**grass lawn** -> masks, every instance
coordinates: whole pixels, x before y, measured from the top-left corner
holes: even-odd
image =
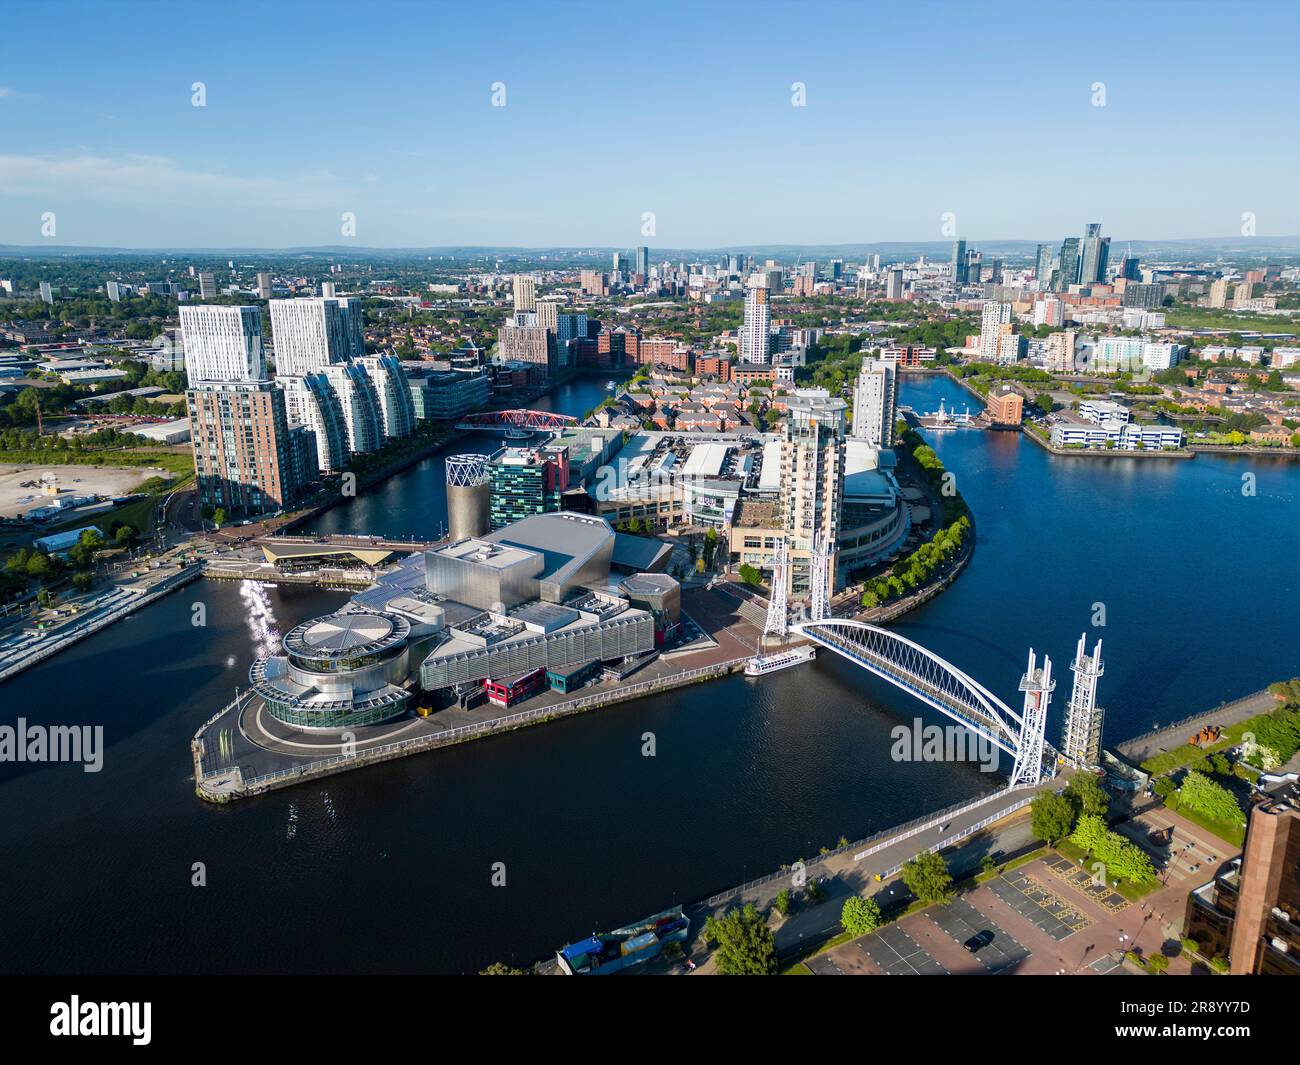
[[[1179,806],[1177,794],[1172,794],[1164,800],[1166,807],[1221,839],[1240,849],[1244,844],[1245,823],[1231,824],[1211,819],[1199,811]]]
[[[975,878],[975,883],[981,884],[1005,873],[1013,870],[1047,854],[1049,848],[1044,846],[1005,863],[999,863],[997,867],[987,872],[980,872]]]
[[[194,471],[193,453],[187,448],[183,451],[146,448],[133,448],[120,450],[86,451],[32,449],[26,450],[0,450],[0,464],[36,466],[80,465],[96,466],[161,467],[173,476],[181,476]]]
[[[1185,744],[1154,756],[1141,763],[1141,768],[1154,776],[1162,776],[1198,761],[1210,754],[1225,750],[1235,745],[1240,740],[1231,738],[1232,727],[1225,731],[1224,738],[1208,746],[1200,746]]]

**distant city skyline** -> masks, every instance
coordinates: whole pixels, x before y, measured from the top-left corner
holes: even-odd
[[[582,5],[540,20],[528,6],[404,8],[396,18],[378,19],[357,5],[222,6],[195,18],[170,19],[156,6],[72,3],[16,8],[5,20],[11,47],[0,82],[0,244],[121,248],[451,247],[684,248],[1015,239],[1059,240],[1096,221],[1118,241],[1232,236],[1250,213],[1259,237],[1300,233],[1300,143],[1282,134],[1240,166],[1225,157],[1241,131],[1292,130],[1300,78],[1291,57],[1300,11],[1282,2],[1243,5],[1225,26],[1212,7],[1099,3],[1066,23],[1019,6],[792,11],[786,6],[755,0],[735,7],[672,4],[627,12]],[[1185,76],[1156,58],[1198,56]],[[1123,36],[1101,32],[1121,17]]]

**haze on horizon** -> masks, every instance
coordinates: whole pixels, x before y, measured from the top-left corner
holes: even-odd
[[[608,5],[575,5],[543,18],[525,5],[407,7],[389,19],[341,2],[273,7],[232,4],[182,18],[153,5],[79,2],[15,8],[6,18],[9,51],[0,88],[0,244],[152,249],[415,248],[466,246],[512,248],[657,247],[673,249],[939,241],[1058,240],[1097,220],[1118,240],[1184,240],[1237,234],[1248,211],[1261,237],[1300,233],[1300,140],[1294,136],[1300,80],[1292,55],[1300,13],[1294,4],[1262,2],[1235,6],[1103,3],[1069,14],[1013,5],[805,10],[763,1],[705,7],[683,3],[615,13]],[[47,211],[57,219],[54,237],[41,234]],[[345,212],[355,216],[355,235],[343,233]]]

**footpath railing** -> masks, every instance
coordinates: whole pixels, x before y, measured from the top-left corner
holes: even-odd
[[[988,825],[1025,806],[1032,800],[1035,787],[1030,785],[1018,785],[972,800],[965,801],[882,830],[870,836],[818,854],[807,862],[808,867],[853,851],[854,861],[859,861],[900,841],[911,837],[938,823],[1001,797],[1024,791],[1025,795],[1009,807],[999,807],[996,812],[929,849],[945,846]],[[746,892],[786,877],[789,873],[788,866],[715,894],[704,900],[701,905],[711,908]],[[886,875],[895,873],[896,868]]]
[[[266,774],[246,775],[244,793],[251,794],[266,790],[282,782],[306,779],[348,767],[359,767],[442,747],[499,732],[509,731],[539,721],[574,715],[585,710],[671,689],[692,681],[726,675],[747,658],[735,658],[720,663],[576,697],[563,702],[535,708],[491,720],[358,750],[354,753],[329,756]],[[212,722],[232,708],[233,702],[213,717]]]
[[[903,825],[876,835],[878,842],[855,854],[854,860],[859,861],[896,843],[920,833],[935,824],[957,816],[1002,797],[1006,797],[1019,792],[1033,792],[1037,786],[1027,785],[1018,785],[978,799],[954,805],[932,814],[925,815]],[[1031,794],[1012,807],[1006,808],[1006,813],[1019,808],[1032,798]],[[1000,812],[995,815],[995,819],[1005,815]]]
[[[1024,807],[1032,802],[1034,796],[1031,792],[1009,806],[1004,807],[954,834],[946,837],[925,849],[928,851],[937,851],[979,832],[989,825]],[[904,863],[899,863],[879,873],[882,879],[896,875],[901,869]]]
[[[237,712],[256,694],[250,689],[238,695],[238,696],[213,714],[196,732],[191,745],[195,767],[196,781],[201,782],[210,777],[229,771],[232,766],[211,766],[205,771],[204,763],[210,753],[207,742],[207,731],[224,715],[233,710]]]
[[[1242,708],[1247,704],[1271,693],[1264,689],[1228,702],[1222,703],[1215,707],[1197,712],[1187,717],[1123,741],[1115,747],[1121,754],[1135,746],[1167,733],[1188,727],[1194,722],[1205,717],[1234,712]]]

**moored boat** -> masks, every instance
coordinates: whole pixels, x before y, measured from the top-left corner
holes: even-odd
[[[744,671],[746,676],[761,676],[810,661],[815,658],[815,649],[811,644],[798,647],[768,655],[756,655],[747,662]]]

